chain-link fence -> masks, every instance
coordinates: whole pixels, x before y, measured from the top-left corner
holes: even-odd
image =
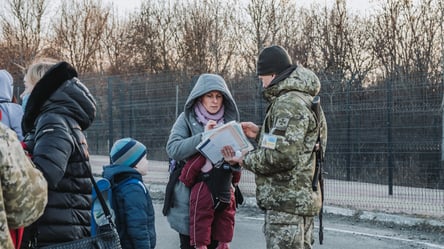
[[[441,104],[443,95],[442,78],[432,80],[417,75],[406,78],[388,79],[366,87],[353,87],[349,84],[339,88],[342,82],[322,81],[321,100],[328,124],[328,144],[325,163],[326,179],[326,202],[331,204],[397,212],[403,212],[444,217],[444,172],[441,149],[443,141]],[[168,160],[165,148],[171,126],[181,111],[195,80],[179,73],[168,73],[155,75],[144,74],[125,76],[90,77],[82,79],[96,98],[98,106],[97,118],[87,133],[91,153],[106,155],[113,141],[122,137],[131,136],[145,143],[149,149],[150,158],[154,160]],[[242,79],[226,80],[239,107],[242,121],[262,122],[267,103],[263,101],[261,84],[256,77],[247,77]]]

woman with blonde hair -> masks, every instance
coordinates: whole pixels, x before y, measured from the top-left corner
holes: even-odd
[[[38,60],[29,67],[24,77],[25,83],[25,90],[22,94],[23,98],[24,114],[22,122],[22,126],[25,136],[24,140],[25,148],[32,156],[32,160],[36,166],[43,174],[48,183],[48,202],[43,215],[40,219],[25,229],[24,238],[21,248],[34,248],[81,239],[90,236],[90,217],[92,185],[89,178],[90,170],[83,161],[81,153],[88,161],[87,145],[84,130],[91,126],[96,114],[96,103],[89,91],[80,81],[77,77],[77,71],[67,62],[48,59]]]
[[[58,61],[54,59],[48,58],[42,58],[30,64],[32,64],[25,73],[24,79],[24,83],[25,89],[21,94],[20,96],[22,100],[22,104],[23,108],[24,109],[27,103],[29,97],[35,85],[51,67],[55,65]]]

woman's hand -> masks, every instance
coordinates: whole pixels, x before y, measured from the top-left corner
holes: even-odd
[[[205,127],[205,131],[211,130],[213,129],[217,126],[217,122],[213,120],[209,120]]]
[[[221,152],[224,157],[224,160],[231,165],[235,165],[238,164],[239,166],[243,166],[243,157],[244,153],[239,152],[241,151],[237,151],[235,152],[231,145],[227,145],[222,148]]]
[[[241,122],[241,125],[244,133],[247,137],[255,139],[257,136],[259,132],[259,127],[257,125],[252,122]]]

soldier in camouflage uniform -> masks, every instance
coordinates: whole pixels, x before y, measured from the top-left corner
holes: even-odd
[[[5,249],[15,249],[8,230],[29,225],[41,216],[47,203],[47,183],[41,172],[36,168],[25,154],[15,132],[11,130],[0,122],[0,184],[1,189],[0,196],[0,248]]]
[[[311,109],[311,100],[320,92],[320,82],[317,76],[311,71],[299,65],[292,65],[291,60],[287,52],[281,46],[270,46],[261,51],[257,64],[257,73],[262,81],[264,89],[263,93],[266,100],[270,103],[262,127],[256,125],[250,122],[242,122],[243,130],[248,137],[255,138],[258,143],[258,148],[241,157],[235,157],[236,153],[228,146],[223,149],[225,160],[232,164],[238,163],[245,168],[255,173],[257,186],[256,195],[259,207],[265,210],[265,218],[264,231],[267,245],[267,249],[303,249],[312,248],[313,242],[314,216],[318,214],[322,205],[320,190],[312,191],[312,181],[315,169],[317,141],[319,132],[321,133],[323,153],[325,152],[327,137],[327,126],[322,109],[319,120]]]

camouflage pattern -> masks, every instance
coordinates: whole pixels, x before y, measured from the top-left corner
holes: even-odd
[[[311,71],[298,65],[295,70],[285,79],[264,89],[264,96],[270,103],[258,138],[258,148],[245,156],[243,163],[245,168],[255,173],[256,186],[256,196],[258,205],[269,212],[274,211],[286,214],[278,226],[270,226],[271,222],[265,226],[265,232],[269,235],[270,245],[282,240],[281,244],[303,243],[291,241],[297,238],[291,236],[302,233],[297,231],[301,228],[299,217],[312,217],[318,214],[322,205],[320,190],[312,191],[312,181],[315,169],[315,162],[316,156],[314,150],[320,130],[324,152],[326,147],[327,139],[327,125],[322,110],[319,121],[310,107],[313,97],[319,93],[320,87],[320,82],[317,76]],[[294,234],[284,239],[279,231],[289,225],[294,228]],[[269,246],[266,248],[286,248],[288,247]],[[274,233],[282,237],[272,239]],[[275,232],[267,229],[277,229]],[[288,248],[302,248],[289,246]]]
[[[47,203],[47,183],[41,172],[35,167],[31,161],[25,154],[15,132],[0,123],[0,181],[1,185],[0,198],[0,248],[5,249],[14,249],[9,232],[9,228],[12,229],[29,225],[41,216]]]
[[[314,218],[311,216],[300,216],[277,211],[267,210],[265,214],[265,219],[264,230],[266,241],[267,249],[311,249],[314,242]]]

